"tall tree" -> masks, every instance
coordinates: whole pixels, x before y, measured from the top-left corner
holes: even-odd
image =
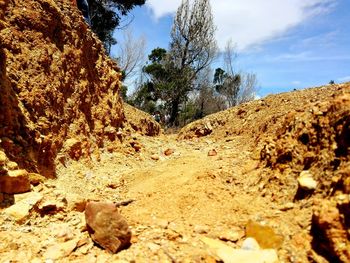
[[[173,79],[171,104],[170,121],[174,125],[178,116],[179,107],[183,101],[187,98],[187,95],[194,87],[193,83],[198,73],[210,65],[216,56],[217,48],[215,37],[216,28],[213,22],[213,17],[209,0],[197,0],[191,1],[187,0],[183,0],[177,11],[173,24],[171,35],[171,39],[168,65],[171,70],[178,78]],[[192,6],[189,2],[193,2]]]
[[[113,32],[120,24],[122,17],[127,15],[135,6],[140,6],[144,4],[146,0],[88,0],[90,12],[91,24],[92,29],[97,35],[102,42],[103,42],[107,52],[109,55],[112,45],[116,44],[116,41],[113,37]]]
[[[256,91],[257,82],[255,74],[251,73],[239,73],[235,70],[234,63],[237,57],[231,39],[226,45],[223,54],[224,69],[220,68],[217,68],[214,75],[214,82],[216,90],[219,94],[225,98],[228,107],[232,107],[244,102],[254,99]]]
[[[123,80],[125,80],[133,77],[140,71],[145,59],[145,53],[146,39],[142,36],[136,39],[133,34],[132,29],[129,28],[124,31],[123,36],[123,40],[119,43],[116,57],[114,58],[117,62],[118,65],[123,73]]]

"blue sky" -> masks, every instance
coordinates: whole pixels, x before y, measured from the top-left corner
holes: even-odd
[[[227,41],[231,39],[236,44],[238,56],[236,64],[237,70],[256,73],[258,79],[260,96],[292,90],[326,84],[333,79],[336,83],[350,81],[350,0],[344,0],[215,0],[211,1],[217,32],[217,39],[219,48],[223,49]],[[154,48],[159,47],[167,48],[169,42],[173,16],[182,0],[147,0],[143,7],[134,9],[132,13],[133,19],[130,25],[136,37],[143,36],[147,39],[146,55]],[[115,37],[121,40],[122,31],[116,31]],[[117,47],[112,50],[112,55],[117,52]],[[215,64],[220,66],[220,60]]]

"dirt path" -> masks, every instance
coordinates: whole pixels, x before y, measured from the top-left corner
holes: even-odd
[[[268,225],[286,240],[288,249],[279,248],[280,257],[287,258],[292,256],[290,239],[302,231],[298,223],[306,219],[310,212],[305,210],[301,214],[297,207],[281,213],[281,205],[272,203],[261,195],[263,188],[259,183],[259,174],[255,172],[256,162],[252,158],[252,153],[239,137],[218,141],[206,139],[194,141],[176,141],[176,136],[161,136],[157,138],[147,137],[137,137],[143,147],[139,153],[132,153],[128,156],[118,153],[105,153],[101,155],[100,161],[87,165],[71,162],[60,168],[58,178],[34,189],[44,195],[46,200],[60,200],[60,196],[76,194],[85,199],[119,201],[133,199],[134,202],[121,209],[121,213],[126,217],[133,231],[132,246],[116,255],[111,255],[95,246],[90,241],[57,262],[112,262],[120,260],[143,262],[214,262],[200,238],[204,236],[225,240],[228,245],[239,248],[244,238],[245,229],[249,221]],[[18,235],[18,227],[8,220],[2,225],[2,230],[7,232],[7,244],[21,244],[22,251],[37,251],[30,254],[30,258],[45,258],[46,252],[51,245],[62,242],[53,229],[71,233],[71,238],[85,239],[89,237],[83,228],[84,223],[83,214],[75,211],[63,211],[57,213],[40,216],[33,213],[29,219],[30,231]],[[10,259],[20,256],[2,246],[0,254],[4,258]],[[169,156],[163,155],[166,149],[172,149],[173,153]],[[215,150],[218,155],[208,156],[209,150]],[[23,254],[19,260],[28,259],[28,254]],[[298,216],[298,220],[289,220]],[[32,244],[27,240],[36,240]]]

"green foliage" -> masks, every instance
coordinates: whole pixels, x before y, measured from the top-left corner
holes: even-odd
[[[127,101],[128,97],[127,99],[127,93],[128,87],[124,85],[122,85],[120,91],[119,90],[120,94],[120,95],[124,101]]]
[[[96,33],[100,40],[104,43],[107,53],[109,54],[112,45],[116,44],[116,41],[113,37],[113,33],[115,29],[119,26],[122,16],[126,16],[135,6],[140,6],[144,4],[146,0],[128,0],[130,1],[122,0],[88,0],[90,12],[91,24],[92,30]]]
[[[238,105],[238,99],[241,83],[241,76],[238,74],[227,74],[223,69],[219,68],[218,67],[215,71],[214,78],[213,83],[214,81],[216,91],[225,97],[230,107]]]

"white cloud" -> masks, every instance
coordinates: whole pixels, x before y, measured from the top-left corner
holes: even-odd
[[[324,13],[331,9],[338,0],[265,0],[212,0],[212,6],[215,22],[218,28],[217,37],[220,48],[223,48],[226,42],[231,39],[236,43],[239,50],[245,50],[261,44],[269,40],[279,37],[295,26],[300,24],[310,17]],[[157,18],[174,13],[182,0],[173,0],[169,1],[159,0],[147,0],[146,5],[153,10],[154,16]]]

